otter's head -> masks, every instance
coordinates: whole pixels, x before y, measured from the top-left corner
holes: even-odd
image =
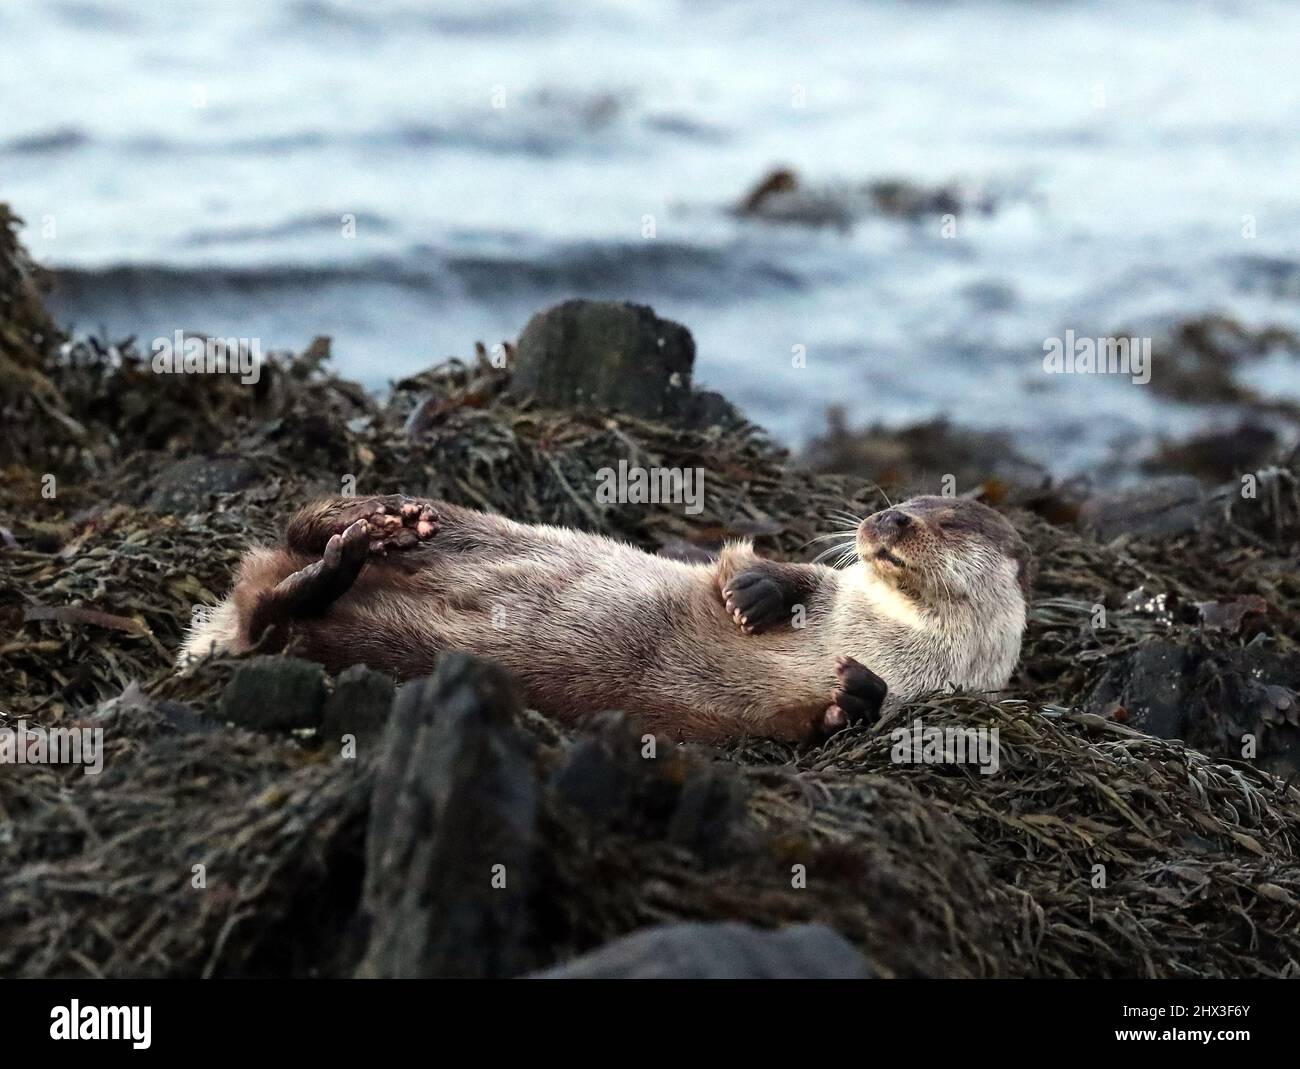
[[[1033,566],[1030,550],[1016,529],[998,512],[974,500],[923,495],[869,516],[859,527],[856,540],[859,559],[890,586],[924,604],[957,601],[989,602],[1021,594],[1027,607]]]

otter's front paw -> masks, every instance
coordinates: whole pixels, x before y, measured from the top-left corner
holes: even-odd
[[[789,620],[789,609],[786,593],[781,584],[763,569],[751,569],[737,575],[723,585],[722,592],[727,610],[744,632],[752,634],[760,633]]]
[[[837,685],[832,692],[832,703],[825,711],[822,721],[822,730],[829,735],[851,724],[874,721],[878,717],[887,693],[887,685],[883,679],[851,657],[841,656],[836,659]]]

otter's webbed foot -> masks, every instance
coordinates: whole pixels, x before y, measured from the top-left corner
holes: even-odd
[[[366,562],[371,551],[371,532],[365,520],[358,520],[341,533],[333,535],[326,544],[321,558],[286,577],[259,598],[250,616],[248,630],[250,641],[257,642],[269,628],[282,632],[276,645],[282,644],[284,626],[295,619],[317,617],[324,614],[333,603],[350,589]]]
[[[822,730],[828,735],[852,724],[874,721],[878,717],[887,693],[887,684],[883,679],[849,656],[839,656],[836,661],[837,685],[832,692],[832,703],[826,710],[822,719]]]
[[[796,606],[804,602],[812,591],[807,576],[796,566],[774,562],[762,562],[757,566],[741,572],[723,584],[722,593],[728,612],[745,633],[756,634],[791,622],[792,613]]]
[[[364,518],[370,529],[370,552],[385,555],[391,550],[407,549],[433,537],[439,531],[439,524],[434,510],[427,505],[409,499],[385,500],[383,504]]]
[[[342,498],[305,507],[290,521],[285,539],[292,550],[310,555],[322,553],[329,540],[363,521],[367,524],[371,553],[385,554],[390,550],[408,548],[435,535],[439,527],[436,511],[431,504],[400,495],[356,499]]]

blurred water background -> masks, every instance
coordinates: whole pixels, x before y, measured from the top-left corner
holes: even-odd
[[[448,355],[517,335],[533,312],[572,295],[636,300],[688,325],[698,342],[697,380],[721,390],[793,446],[822,429],[828,403],[843,403],[853,421],[901,425],[944,413],[974,427],[1012,430],[1024,451],[1064,473],[1126,448],[1230,418],[1212,408],[1176,404],[1123,379],[1044,376],[1043,340],[1069,330],[1095,335],[1219,311],[1251,324],[1300,328],[1300,4],[1242,2],[948,2],[633,0],[418,3],[407,0],[8,0],[0,6],[0,193],[27,222],[23,240],[61,278],[52,308],[75,327],[148,340],[181,329],[261,339],[266,347],[301,349],[315,334],[332,334],[340,370],[376,387]],[[861,217],[848,226],[777,225],[738,217],[729,209],[776,164],[829,191],[886,177],[981,191],[993,210],[961,214],[950,237],[937,218]],[[1279,356],[1251,367],[1252,384],[1265,393],[1300,398],[1298,362]]]

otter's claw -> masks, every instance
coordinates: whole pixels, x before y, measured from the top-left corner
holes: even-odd
[[[826,709],[822,719],[822,730],[829,735],[851,724],[874,721],[878,717],[887,693],[887,685],[884,680],[851,657],[841,656],[836,659],[837,685],[832,693],[832,704]]]
[[[762,632],[787,621],[786,598],[779,584],[760,570],[749,570],[734,577],[722,588],[726,609],[743,631],[753,634]]]

